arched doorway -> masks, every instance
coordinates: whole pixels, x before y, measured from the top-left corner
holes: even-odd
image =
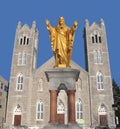
[[[107,112],[106,108],[104,104],[101,104],[99,108],[98,108],[99,122],[100,126],[107,126],[108,125],[107,120]]]
[[[65,111],[65,107],[63,101],[60,99],[58,99],[57,104],[57,115],[58,123],[60,124],[64,124],[64,119]]]
[[[18,126],[21,125],[21,119],[22,109],[20,105],[19,104],[15,107],[13,117],[13,124],[14,126]]]
[[[61,84],[60,85],[58,88],[57,105],[57,115],[58,123],[61,124],[68,124],[68,117],[67,119],[68,115],[68,109],[67,105],[68,101],[67,94],[67,88],[66,87],[63,83]]]

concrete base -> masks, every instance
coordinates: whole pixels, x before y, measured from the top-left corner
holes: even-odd
[[[82,129],[82,127],[81,127],[76,124],[70,125],[66,125],[59,124],[55,125],[48,125],[43,127],[43,129]]]

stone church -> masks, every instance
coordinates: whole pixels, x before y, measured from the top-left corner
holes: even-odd
[[[22,125],[26,125],[32,128],[42,128],[49,123],[50,119],[50,97],[49,82],[46,76],[45,71],[53,68],[55,61],[53,57],[46,62],[38,68],[36,66],[37,62],[38,44],[38,31],[36,27],[36,22],[33,22],[31,28],[27,25],[22,25],[19,21],[16,30],[12,60],[10,80],[7,111],[6,123],[9,127],[13,126]],[[89,26],[89,21],[85,19],[84,36],[85,60],[86,65],[86,69],[84,69],[73,61],[71,61],[71,68],[81,71],[75,84],[75,119],[77,124],[82,127],[89,127],[93,128],[100,125],[103,126],[107,126],[111,127],[115,126],[114,117],[114,112],[112,108],[113,101],[112,84],[110,67],[109,60],[109,56],[107,44],[107,40],[105,26],[103,19],[101,19],[99,24],[95,23]],[[65,88],[60,88],[59,92],[57,95],[57,114],[56,119],[57,123],[62,124],[69,124],[68,115],[68,109],[70,108],[68,102],[68,95],[66,92]]]

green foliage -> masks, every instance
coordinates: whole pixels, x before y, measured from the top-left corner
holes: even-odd
[[[119,121],[119,125],[118,126],[120,125],[120,87],[115,81],[114,79],[112,83],[113,88],[113,92],[114,102],[114,106],[117,107],[115,111],[115,116],[117,116]]]

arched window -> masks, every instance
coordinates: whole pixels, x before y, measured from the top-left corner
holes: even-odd
[[[26,35],[22,36],[21,36],[19,40],[20,45],[28,45],[29,43],[29,37]]]
[[[97,84],[97,89],[99,90],[103,90],[104,88],[103,80],[103,76],[101,72],[98,72],[96,76]]]
[[[98,50],[98,63],[101,64],[102,62],[102,55],[100,50]]]
[[[101,40],[101,36],[99,36],[99,43],[103,42]]]
[[[26,63],[26,53],[24,51],[22,54],[22,64],[25,65]]]
[[[19,52],[18,55],[18,65],[25,65],[26,63],[26,53],[24,52]]]
[[[78,121],[82,119],[83,119],[83,106],[81,100],[79,99],[76,103],[76,120]]]
[[[33,64],[33,68],[36,69],[36,53],[34,53]]]
[[[101,43],[102,41],[100,34],[96,29],[95,31],[91,33],[91,39],[92,43]]]
[[[23,40],[24,39],[20,38],[20,45],[22,45]]]
[[[97,65],[98,61],[98,54],[96,49],[94,52],[94,63],[96,63]]]
[[[37,104],[36,119],[39,120],[43,120],[43,102],[40,100]]]
[[[92,43],[95,43],[94,36],[92,36]]]
[[[102,62],[102,54],[100,50],[94,50],[94,62],[97,64],[101,64]]]
[[[22,53],[20,51],[18,54],[18,65],[21,65],[22,63]]]
[[[21,72],[17,77],[17,88],[16,86],[17,91],[21,91],[23,88],[23,74]]]

